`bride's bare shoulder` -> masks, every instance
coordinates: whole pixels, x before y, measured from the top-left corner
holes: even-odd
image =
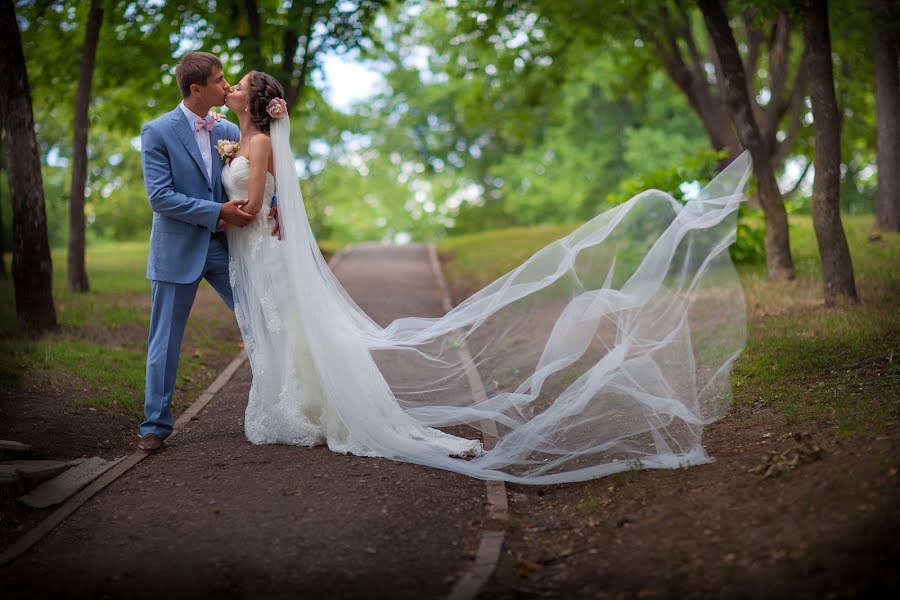
[[[259,155],[266,156],[272,152],[272,145],[270,137],[264,134],[258,134],[249,139],[249,148],[251,155],[257,154]]]

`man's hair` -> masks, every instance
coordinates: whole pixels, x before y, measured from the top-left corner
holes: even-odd
[[[214,55],[204,52],[190,52],[184,55],[176,67],[175,75],[183,97],[188,97],[191,93],[191,85],[196,84],[205,87],[210,76],[214,68],[222,69],[222,65],[219,59]]]

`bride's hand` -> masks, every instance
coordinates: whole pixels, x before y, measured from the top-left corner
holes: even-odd
[[[273,206],[268,214],[268,219],[274,219],[275,223],[271,233],[272,236],[277,236],[280,241],[282,238],[280,228],[280,223],[278,219],[278,208]]]
[[[221,217],[218,221],[216,230],[217,232],[221,232],[225,231],[227,225],[225,221]]]

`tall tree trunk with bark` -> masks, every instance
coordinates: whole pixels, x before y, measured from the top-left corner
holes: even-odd
[[[793,279],[795,275],[790,249],[787,215],[782,197],[775,180],[769,147],[761,135],[754,115],[742,60],[726,14],[719,0],[698,0],[721,67],[726,104],[740,141],[752,154],[754,175],[757,182],[759,198],[765,214],[766,226],[766,253],[769,278],[778,280]]]
[[[86,30],[81,60],[79,83],[76,97],[73,127],[73,162],[71,182],[69,220],[68,263],[68,286],[71,291],[84,292],[89,291],[89,285],[85,260],[85,221],[84,206],[87,171],[87,152],[89,117],[89,108],[93,75],[100,30],[103,20],[103,0],[92,0]]]
[[[887,231],[900,232],[900,69],[898,65],[898,40],[891,34],[891,25],[898,27],[897,7],[891,8],[886,0],[874,0],[872,4],[873,12],[873,45],[875,80],[875,96],[877,131],[876,143],[877,151],[878,185],[876,200],[876,226]]]
[[[810,97],[814,122],[814,162],[815,174],[811,207],[814,227],[820,256],[822,261],[825,301],[826,305],[833,305],[840,294],[853,302],[858,301],[851,258],[840,215],[840,119],[834,87],[827,0],[804,0],[804,35],[808,56],[807,62]]]
[[[22,326],[32,333],[56,328],[57,323],[52,294],[52,266],[49,246],[40,161],[34,126],[31,97],[20,34],[12,0],[0,0],[0,55],[4,56],[0,68],[0,110],[5,115],[4,124],[7,134],[5,149],[12,200],[13,224],[13,247],[12,270],[15,292],[17,316]]]
[[[5,233],[2,215],[2,208],[3,204],[2,199],[4,190],[4,186],[0,182],[0,280],[7,280],[7,272],[4,258],[5,246]],[[6,170],[5,165],[5,158],[3,150],[4,146],[4,137],[5,129],[2,111],[0,111],[0,161],[4,161],[0,165],[0,176]]]

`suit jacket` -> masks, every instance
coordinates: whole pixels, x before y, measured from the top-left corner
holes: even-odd
[[[221,139],[239,140],[239,128],[224,119],[217,122],[209,133],[212,151],[212,181],[209,180],[192,130],[180,108],[176,109],[144,125],[141,134],[141,150],[144,179],[153,216],[147,271],[147,279],[177,283],[191,283],[199,278],[205,264],[211,232],[215,232],[222,204],[226,199],[221,180],[223,163],[215,152],[217,142]]]

